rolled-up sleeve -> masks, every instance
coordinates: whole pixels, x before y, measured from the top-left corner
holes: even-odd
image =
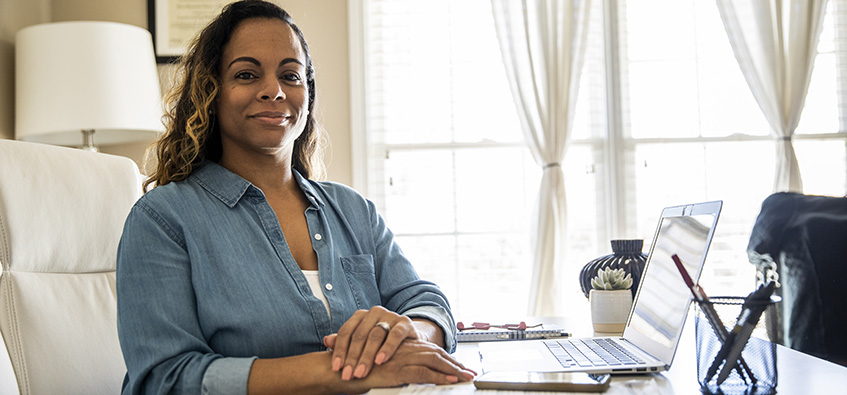
[[[225,395],[246,393],[248,377],[252,364],[256,358],[221,358],[212,362],[207,369],[202,382],[202,395]]]

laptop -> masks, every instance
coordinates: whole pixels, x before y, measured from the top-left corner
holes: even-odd
[[[599,337],[479,343],[479,351],[483,371],[577,372],[625,374],[663,371],[670,369],[692,299],[690,290],[685,284],[672,259],[673,254],[678,256],[695,282],[700,276],[722,207],[722,200],[664,208],[661,214],[637,293],[622,337]]]

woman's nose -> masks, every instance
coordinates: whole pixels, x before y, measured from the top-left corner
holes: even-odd
[[[285,94],[284,93],[280,82],[275,78],[268,78],[263,81],[260,91],[258,96],[260,100],[281,100],[285,98]]]

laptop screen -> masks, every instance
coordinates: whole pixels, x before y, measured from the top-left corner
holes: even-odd
[[[698,204],[666,208],[663,212],[653,242],[648,261],[624,337],[668,364],[672,359],[684,324],[691,300],[691,291],[685,284],[671,257],[676,253],[695,282],[699,278],[714,231],[722,202],[710,202]]]

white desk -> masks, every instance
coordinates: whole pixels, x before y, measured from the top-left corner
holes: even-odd
[[[777,353],[778,395],[837,394],[847,393],[847,368],[782,346],[777,345]],[[613,376],[611,387],[606,393],[611,395],[624,394],[672,394],[676,395],[701,394],[697,380],[694,331],[693,322],[687,322],[671,369],[662,373],[642,375]],[[476,343],[461,343],[456,353],[457,358],[469,368],[481,373]],[[496,394],[500,391],[476,391],[472,383],[465,383],[448,386],[426,388],[437,392],[426,392],[454,395],[470,394],[476,392],[483,394]],[[566,320],[556,320],[560,327],[573,331],[577,336],[592,336],[585,324],[570,323]],[[401,389],[379,389],[370,391],[370,395],[383,395],[409,393],[414,389],[410,387]],[[538,392],[525,392],[530,395]],[[507,394],[519,394],[513,391]],[[546,323],[551,321],[540,320]]]

